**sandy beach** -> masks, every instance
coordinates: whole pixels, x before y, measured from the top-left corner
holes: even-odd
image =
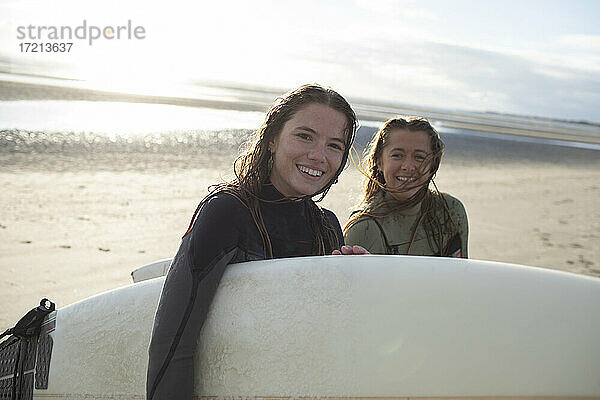
[[[0,249],[0,305],[0,327],[10,327],[43,297],[51,298],[60,307],[110,289],[131,283],[130,273],[139,266],[173,256],[198,202],[206,193],[209,185],[231,177],[231,164],[236,152],[167,151],[163,153],[136,151],[89,152],[84,154],[29,152],[16,152],[6,148],[0,151]],[[600,277],[600,211],[597,206],[600,195],[600,159],[598,151],[448,133],[446,155],[436,179],[439,189],[461,199],[467,210],[470,224],[469,253],[472,258],[522,264]],[[343,225],[359,197],[362,176],[351,164],[321,205],[335,212]]]

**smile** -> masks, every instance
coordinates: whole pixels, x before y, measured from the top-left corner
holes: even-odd
[[[297,168],[302,172],[314,177],[320,177],[323,173],[323,171],[315,170],[301,165],[297,165]]]
[[[414,178],[410,177],[397,177],[395,178],[399,180],[399,181],[406,182],[410,182],[414,181]]]

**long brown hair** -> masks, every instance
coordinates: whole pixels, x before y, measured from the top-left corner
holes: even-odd
[[[419,218],[411,230],[411,237],[407,252],[410,252],[418,227],[422,225],[425,231],[430,248],[442,256],[448,240],[458,232],[457,226],[451,218],[446,200],[439,192],[433,180],[439,168],[444,150],[444,145],[438,133],[426,118],[411,116],[393,118],[385,122],[375,135],[365,151],[365,165],[362,172],[365,176],[362,199],[359,205],[360,211],[354,213],[345,226],[345,231],[355,223],[366,218],[383,218],[395,213],[409,209],[421,202],[421,209]],[[384,176],[378,165],[381,161],[384,148],[388,145],[391,133],[397,130],[406,130],[410,132],[424,132],[428,135],[431,151],[427,156],[418,173],[421,179],[417,179],[419,189],[406,200],[401,201],[392,197],[386,202],[377,201],[383,193],[388,192],[392,194],[417,188],[413,186],[406,186],[399,189],[387,188]],[[434,190],[429,189],[430,182],[434,185]]]
[[[274,202],[300,200],[306,202],[309,213],[309,222],[315,237],[314,254],[324,255],[339,246],[335,229],[331,226],[322,209],[315,204],[311,197],[320,195],[317,201],[322,200],[345,167],[354,138],[357,127],[356,115],[346,100],[333,89],[314,84],[308,84],[291,91],[276,99],[268,111],[264,121],[253,137],[246,149],[234,162],[235,181],[212,186],[210,194],[201,201],[196,210],[186,234],[190,231],[197,215],[206,199],[224,190],[237,198],[249,211],[262,238],[265,257],[274,258],[270,239],[262,218],[259,202],[273,202],[260,197],[263,185],[269,181],[271,170],[272,157],[269,148],[269,143],[279,135],[284,126],[301,108],[314,103],[326,105],[343,114],[347,118],[344,130],[345,148],[340,166],[330,181],[316,193],[302,198],[285,198]]]

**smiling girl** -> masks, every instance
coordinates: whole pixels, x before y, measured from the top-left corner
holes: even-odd
[[[353,213],[345,228],[345,241],[347,245],[360,245],[372,253],[385,254],[423,255],[467,258],[468,222],[464,207],[460,201],[448,194],[439,192],[433,180],[440,164],[444,146],[437,132],[426,119],[418,117],[407,117],[388,120],[376,134],[367,149],[365,179],[360,209]],[[434,191],[428,186],[433,183]]]
[[[277,99],[270,109],[248,148],[233,164],[236,178],[233,182],[216,185],[211,193],[201,201],[167,274],[156,314],[150,346],[147,379],[147,399],[192,399],[194,386],[194,355],[199,334],[222,275],[229,264],[262,259],[331,254],[343,245],[342,231],[337,218],[332,212],[321,208],[311,199],[315,196],[324,197],[345,166],[356,128],[355,114],[345,99],[333,90],[316,85],[305,85]],[[343,248],[343,254],[360,253],[365,250]]]

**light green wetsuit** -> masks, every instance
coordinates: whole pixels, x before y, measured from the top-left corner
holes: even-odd
[[[410,241],[413,226],[417,223],[421,209],[421,202],[410,209],[395,213],[385,217],[376,219],[368,217],[361,218],[347,229],[345,236],[345,245],[360,245],[373,254],[401,254],[406,255]],[[460,237],[460,246],[457,240],[455,246],[449,253],[449,257],[468,258],[468,220],[464,206],[458,199],[445,193],[441,193],[447,204],[452,219],[457,226]],[[414,241],[410,250],[410,255],[439,256],[439,249],[431,249],[422,223],[416,232]],[[376,206],[393,200],[389,193],[384,192],[377,195],[375,199]],[[443,242],[445,247],[451,238],[445,236]],[[385,213],[386,209],[384,204],[377,211]]]

